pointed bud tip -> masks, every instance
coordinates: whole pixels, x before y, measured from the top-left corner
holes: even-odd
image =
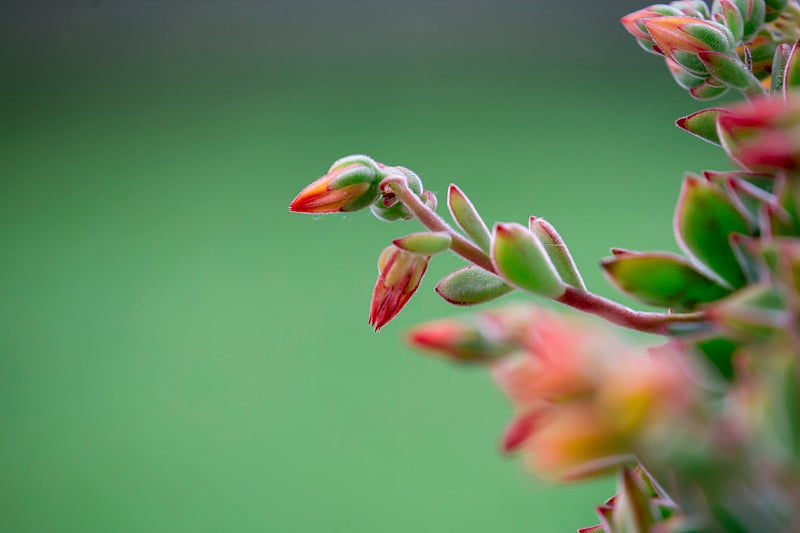
[[[501,448],[504,453],[510,453],[515,451],[521,447],[528,439],[532,434],[534,430],[535,415],[528,414],[513,421],[507,429],[502,442]]]

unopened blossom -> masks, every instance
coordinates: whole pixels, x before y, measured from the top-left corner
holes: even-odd
[[[427,268],[430,257],[406,251],[392,244],[382,252],[378,262],[379,274],[373,293],[370,311],[369,322],[377,331],[381,328],[399,313],[417,289]]]
[[[736,106],[718,120],[718,129],[721,142],[729,156],[743,167],[753,171],[769,173],[778,173],[784,171],[794,174],[800,173],[800,94],[790,93],[787,102],[782,95],[774,95]]]
[[[377,201],[380,196],[378,187],[381,177],[378,164],[365,156],[352,156],[338,160],[333,164],[327,173],[310,184],[299,193],[290,204],[291,212],[312,213],[328,213],[352,211],[364,208]]]

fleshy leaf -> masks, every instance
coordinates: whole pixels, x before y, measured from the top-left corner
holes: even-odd
[[[445,276],[437,285],[435,289],[438,294],[449,303],[462,306],[476,305],[496,299],[512,291],[512,287],[508,286],[501,278],[479,267],[473,266],[467,266]]]
[[[492,260],[498,273],[511,284],[524,290],[550,298],[557,298],[563,295],[566,289],[564,282],[560,278],[552,262],[540,240],[533,235],[528,229],[518,224],[508,223],[500,223],[495,225],[492,243]]]
[[[724,85],[741,91],[745,91],[751,94],[763,94],[765,91],[758,80],[741,60],[736,56],[714,51],[700,51],[697,56],[711,75]]]
[[[455,221],[473,240],[475,244],[485,252],[489,254],[491,239],[491,235],[486,225],[469,199],[456,185],[451,184],[448,191],[448,207]]]
[[[763,262],[758,258],[754,252],[755,245],[758,241],[754,238],[735,233],[730,235],[731,246],[748,282],[753,283],[760,281],[764,276],[763,272],[764,268]]]
[[[585,284],[569,251],[564,241],[551,224],[542,218],[531,217],[529,221],[529,227],[532,233],[538,237],[556,268],[562,280],[569,285],[581,290],[586,290]]]
[[[794,294],[796,299],[800,298],[800,240],[789,237],[777,237],[765,243],[760,243],[758,252],[769,270],[783,285],[787,289],[786,294],[787,298]]]
[[[741,14],[744,23],[743,30],[743,39],[748,40],[757,33],[764,22],[765,16],[765,4],[764,0],[731,0],[735,4]]]
[[[736,352],[742,345],[729,338],[722,336],[701,339],[692,345],[703,355],[709,364],[719,372],[721,376],[727,380],[732,380],[735,375],[734,357]]]
[[[765,0],[766,10],[765,21],[770,22],[778,18],[787,5],[789,0]]]
[[[642,487],[629,468],[622,467],[618,496],[615,504],[614,521],[615,531],[635,531],[640,532],[651,531],[654,527],[656,520],[652,513],[649,496],[644,493],[646,489]]]
[[[623,292],[646,304],[680,310],[692,310],[700,304],[716,301],[729,294],[730,290],[698,271],[681,257],[665,253],[616,254],[601,263],[611,281]]]
[[[722,108],[713,107],[698,111],[689,115],[680,118],[676,121],[676,125],[680,128],[708,142],[716,145],[720,145],[720,141],[717,132],[717,119],[721,114],[727,111]]]
[[[789,57],[789,55],[792,49],[790,45],[786,43],[778,45],[774,54],[772,66],[771,88],[771,92],[776,93],[782,92],[784,87],[784,78]]]
[[[665,56],[665,62],[673,78],[678,85],[686,90],[690,90],[698,87],[704,84],[705,78],[696,76],[689,73],[671,59]]]
[[[679,245],[687,254],[707,267],[734,288],[742,287],[746,281],[729,241],[730,234],[734,233],[749,234],[750,229],[747,221],[721,190],[707,181],[693,176],[688,176],[684,182],[674,220],[675,232]]]
[[[445,232],[421,232],[408,235],[393,241],[394,245],[401,249],[418,254],[430,256],[444,251],[448,249],[451,243],[451,238],[449,234]]]
[[[793,45],[793,46],[789,53],[786,63],[783,79],[783,89],[785,95],[791,88],[800,86],[800,40]]]
[[[733,36],[736,42],[741,42],[744,32],[744,21],[741,11],[729,0],[714,1],[712,8],[715,20],[720,23],[726,26]]]
[[[754,337],[762,337],[778,331],[784,331],[788,324],[789,316],[785,310],[782,296],[770,284],[757,284],[748,286],[716,304],[708,309],[708,315],[716,323],[737,336]]]
[[[712,85],[706,82],[696,87],[689,89],[690,95],[697,100],[710,100],[721,96],[728,91],[728,87]]]
[[[721,187],[723,187],[728,179],[735,179],[752,185],[768,193],[774,192],[776,180],[774,175],[769,174],[744,171],[728,171],[724,172],[704,170],[703,174],[705,178]]]

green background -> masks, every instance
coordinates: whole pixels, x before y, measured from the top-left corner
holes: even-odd
[[[1,19],[0,240],[0,529],[4,532],[240,532],[261,531],[482,532],[567,531],[596,522],[592,508],[614,492],[613,480],[557,487],[528,476],[519,461],[500,456],[497,443],[512,410],[482,369],[464,369],[419,355],[401,345],[403,330],[425,320],[465,311],[448,307],[432,290],[437,279],[461,264],[455,257],[437,258],[407,309],[378,335],[366,323],[378,252],[393,238],[419,229],[414,222],[384,224],[363,213],[317,217],[289,214],[287,206],[296,193],[340,156],[356,152],[412,168],[441,200],[449,182],[457,182],[489,221],[525,221],[531,213],[549,219],[567,239],[590,287],[605,295],[615,295],[595,264],[612,247],[675,250],[670,220],[684,170],[727,167],[718,150],[676,130],[671,121],[701,107],[673,84],[659,59],[642,53],[616,23],[636,2],[579,2],[560,8],[540,2],[342,3],[307,2],[130,4],[102,2],[8,3]]]

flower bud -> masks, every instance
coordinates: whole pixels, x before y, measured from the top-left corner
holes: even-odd
[[[374,290],[371,304],[369,322],[377,331],[398,314],[417,289],[427,268],[430,257],[412,253],[391,245],[382,252],[379,258],[378,265],[379,275]]]
[[[413,347],[427,351],[453,361],[464,363],[484,363],[505,355],[510,351],[511,345],[499,336],[487,335],[479,324],[451,319],[443,319],[425,323],[412,329],[407,333],[406,340]]]
[[[402,203],[398,201],[392,194],[387,194],[385,191],[380,201],[373,203],[370,207],[372,214],[381,221],[387,222],[391,222],[399,220],[410,220],[413,216]],[[384,167],[382,170],[385,176],[395,175],[399,175],[405,178],[409,189],[415,194],[424,200],[426,200],[421,181],[416,173],[404,167]]]
[[[733,38],[728,30],[720,24],[696,18],[683,16],[664,17],[645,19],[643,23],[654,42],[663,53],[690,73],[699,76],[706,76],[708,71],[701,60],[696,56],[700,52],[719,52],[734,55]]]
[[[730,109],[730,113],[720,116],[718,120],[718,130],[721,144],[731,158],[743,167],[753,171],[773,174],[785,171],[796,175],[800,170],[800,98],[791,95],[787,104],[780,96],[762,98]]]
[[[382,177],[377,165],[373,160],[365,156],[349,156],[334,163],[326,174],[310,184],[297,195],[290,205],[290,211],[304,213],[328,213],[352,211],[361,209],[376,201],[379,197],[378,185]]]
[[[649,52],[659,54],[662,52],[655,45],[644,23],[645,20],[665,16],[679,16],[683,13],[676,8],[663,4],[657,4],[633,12],[621,18],[620,22],[629,33],[635,37],[642,48]]]

